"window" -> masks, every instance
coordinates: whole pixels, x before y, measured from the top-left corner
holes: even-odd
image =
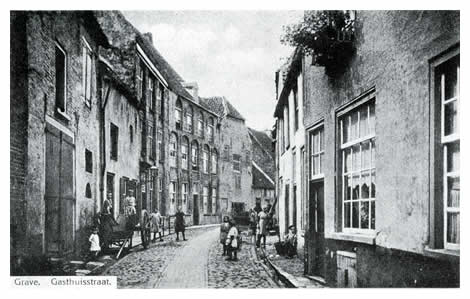
[[[147,133],[148,131],[147,142],[148,140],[147,144],[148,148],[149,156],[151,159],[155,159],[155,152],[156,150],[154,142],[154,136],[155,132],[154,131],[154,127],[152,121],[148,121],[148,128]]]
[[[211,116],[208,120],[207,127],[207,134],[210,142],[213,142],[214,140],[214,120]]]
[[[218,158],[217,151],[214,149],[211,154],[211,173],[213,174],[217,174],[218,164]]]
[[[207,174],[209,173],[209,147],[206,145],[204,145],[203,150],[202,162],[203,164],[203,172]]]
[[[56,85],[55,83],[56,100],[55,102],[56,108],[59,112],[66,113],[66,63],[67,65],[66,57],[66,53],[60,45],[56,43],[55,52],[55,65]]]
[[[299,112],[298,97],[298,93],[297,86],[295,86],[293,90],[294,106],[294,132],[298,132],[297,131],[299,127]]]
[[[164,159],[164,155],[163,138],[163,130],[160,128],[158,128],[158,134],[157,138],[158,142],[159,160],[162,161]]]
[[[82,49],[83,55],[82,60],[83,58],[82,65],[82,85],[85,102],[90,108],[91,104],[91,94],[92,72],[92,52],[91,48],[85,39],[83,37],[83,42],[84,44]]]
[[[134,132],[132,124],[131,126],[130,124],[129,128],[130,142],[133,143],[133,136]]]
[[[242,171],[241,170],[241,167],[240,162],[241,156],[236,154],[233,154],[233,171],[238,172]]]
[[[316,129],[310,133],[310,155],[311,153],[310,162],[310,179],[313,179],[319,176],[322,176],[323,172],[323,168],[324,146],[324,135],[323,126]]]
[[[212,213],[216,213],[217,209],[216,211],[217,206],[216,201],[217,203],[217,188],[212,188],[211,193],[211,199],[212,209]]]
[[[112,123],[110,123],[110,133],[111,145],[110,158],[114,160],[117,160],[118,156],[118,139],[119,131],[117,126]]]
[[[156,92],[156,93],[157,100],[159,107],[157,107],[158,114],[158,118],[160,122],[163,122],[164,112],[164,88],[162,84],[158,84],[154,87],[159,89]]]
[[[193,108],[190,106],[189,105],[186,111],[186,117],[185,115],[186,123],[186,131],[190,133],[192,133],[193,127]]]
[[[188,168],[188,152],[189,142],[187,137],[183,137],[181,147],[181,168],[185,170],[189,169]]]
[[[175,123],[176,129],[182,129],[182,104],[180,100],[179,99],[176,101],[175,116]]]
[[[93,171],[93,165],[92,152],[86,149],[85,150],[85,168],[86,172],[92,173]]]
[[[148,78],[148,99],[149,103],[148,103],[150,111],[154,111],[155,103],[155,95],[154,86],[155,80],[153,76],[149,75]]]
[[[370,231],[375,229],[375,184],[376,180],[375,161],[375,102],[372,100],[348,112],[339,118],[339,123],[341,139],[340,150],[341,164],[342,194],[343,222],[343,228],[345,232],[361,232]],[[321,148],[317,145],[317,149]]]
[[[459,49],[455,49],[442,57],[432,65],[433,76],[434,80],[433,85],[434,106],[435,114],[434,136],[435,142],[433,154],[432,166],[434,170],[435,200],[433,204],[435,210],[434,223],[436,228],[435,232],[442,235],[434,237],[435,241],[433,247],[454,250],[460,250],[460,130],[459,126],[460,104],[460,60]]]
[[[235,188],[237,189],[241,189],[241,177],[240,175],[236,175],[234,176],[235,182]]]
[[[176,183],[175,181],[171,181],[170,184],[169,189],[170,201],[172,208],[173,210],[176,198]]]
[[[197,142],[195,141],[193,141],[191,145],[191,159],[192,169],[194,170],[198,170],[198,155],[199,151]]]
[[[203,189],[203,208],[204,214],[208,214],[209,213],[208,208],[208,202],[209,196],[208,191],[209,193],[208,187],[204,186]]]
[[[197,127],[199,137],[203,138],[204,136],[204,119],[203,114],[204,113],[200,112],[198,122],[198,129]]]
[[[177,138],[176,134],[172,133],[170,137],[170,159],[169,161],[170,167],[176,167],[177,148]]]
[[[141,60],[139,59],[136,69],[136,83],[137,95],[139,100],[141,99],[143,95],[143,91],[144,73],[145,66]]]
[[[284,141],[284,145],[286,149],[289,148],[290,142],[289,122],[289,111],[288,106],[285,106],[284,109],[284,119],[283,117],[284,129],[283,133]]]
[[[140,115],[141,131],[141,156],[144,157],[146,156],[147,148],[146,144],[147,140],[146,136],[147,136],[146,130],[147,130],[146,126],[146,122],[144,122],[144,117],[142,112]]]
[[[86,184],[85,197],[88,198],[92,198],[92,193],[90,183],[88,183]]]
[[[186,209],[188,201],[188,184],[186,183],[182,183],[182,197],[183,211],[184,211],[188,210]]]

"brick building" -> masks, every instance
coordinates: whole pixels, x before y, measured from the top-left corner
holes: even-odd
[[[11,256],[13,261],[16,256],[61,255],[69,254],[82,247],[97,208],[96,201],[98,194],[98,164],[99,143],[98,102],[100,92],[96,74],[99,47],[109,45],[93,14],[89,12],[11,12],[10,19],[11,40],[10,45],[11,70],[10,131],[10,172],[10,189]]]
[[[354,20],[355,36],[353,44],[355,50],[340,68],[315,66],[311,56],[301,56],[304,92],[303,102],[306,152],[308,156],[308,167],[302,180],[308,185],[305,200],[307,215],[307,260],[305,272],[323,278],[329,285],[341,287],[444,287],[459,286],[460,242],[460,216],[459,201],[460,187],[459,162],[460,144],[458,123],[459,111],[459,67],[460,14],[456,11],[357,11]],[[283,116],[278,114],[278,123]]]
[[[219,115],[219,138],[220,158],[219,162],[220,180],[219,190],[220,204],[220,210],[222,214],[229,214],[235,217],[241,216],[245,216],[250,207],[254,206],[252,191],[252,158],[251,154],[252,146],[248,128],[245,124],[245,119],[225,97],[212,97],[208,98],[200,98],[201,104],[205,106],[210,110]]]
[[[275,167],[273,145],[273,140],[267,133],[249,128],[249,133],[251,141],[252,147],[252,185],[254,200],[254,204],[250,205],[249,208],[256,206],[259,208],[274,204],[275,186],[274,177],[275,179]]]

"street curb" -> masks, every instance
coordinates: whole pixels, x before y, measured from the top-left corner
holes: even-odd
[[[274,276],[280,281],[288,288],[301,288],[304,286],[302,286],[297,282],[293,276],[283,271],[278,267],[273,264],[268,258],[264,249],[260,248],[264,256],[264,261],[272,270],[275,274]]]
[[[267,262],[259,256],[258,251],[256,248],[255,244],[253,244],[252,249],[255,253],[255,255],[258,261],[262,261],[259,264],[265,271],[272,280],[280,287],[284,287],[285,285],[279,283],[280,280],[278,275],[276,271],[273,269],[275,271],[270,270],[266,264],[265,266],[265,262]]]

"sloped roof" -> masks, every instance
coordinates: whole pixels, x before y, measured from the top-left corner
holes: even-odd
[[[259,168],[256,164],[257,163],[252,163],[252,186],[253,188],[262,189],[273,189],[276,187],[275,186],[271,179],[263,172]]]
[[[136,49],[134,44],[138,43],[152,62],[168,83],[169,89],[178,95],[194,101],[193,97],[189,93],[181,84],[183,80],[181,77],[164,58],[147,38],[132,25],[124,16],[120,11],[99,11],[95,12],[98,22],[104,33],[108,38],[114,50],[103,53],[110,61],[115,71],[120,77],[121,81],[125,82],[129,85],[133,87]]]
[[[275,157],[275,153],[271,150],[272,148],[273,139],[266,133],[264,132],[255,130],[251,128],[247,128],[249,129],[249,133],[254,137],[255,142],[257,142],[261,148],[267,152],[274,160]]]
[[[223,116],[226,112],[226,115],[239,120],[245,121],[245,119],[237,109],[224,97],[218,96],[212,97],[205,97],[207,98],[199,97],[201,105],[221,116]]]
[[[282,73],[282,78],[283,82],[281,91],[275,108],[274,117],[282,117],[282,109],[287,102],[289,94],[297,77],[299,73],[301,68],[302,52],[300,48],[296,48],[291,55],[286,63],[282,66],[280,70]]]

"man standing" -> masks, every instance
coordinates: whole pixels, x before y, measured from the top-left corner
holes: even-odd
[[[156,207],[151,215],[150,222],[151,220],[151,232],[153,232],[153,242],[157,241],[156,240],[156,235],[158,232],[160,242],[162,242],[163,241],[162,236],[160,229],[161,215]]]

